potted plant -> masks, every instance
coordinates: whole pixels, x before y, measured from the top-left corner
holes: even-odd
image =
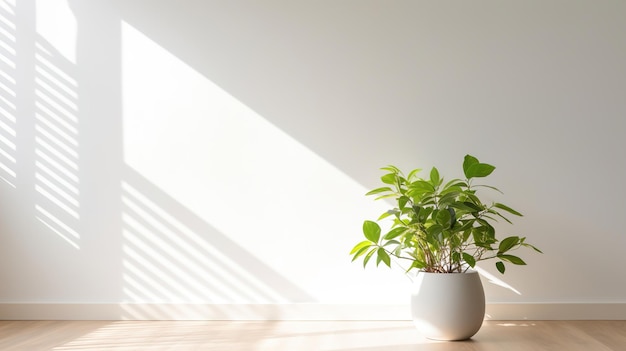
[[[526,265],[522,259],[510,252],[522,247],[540,250],[526,242],[524,237],[514,236],[498,239],[494,223],[501,219],[512,224],[507,215],[522,216],[520,212],[502,203],[482,201],[477,190],[482,189],[500,192],[497,188],[484,184],[475,184],[476,179],[488,177],[496,167],[486,163],[482,163],[474,156],[466,155],[463,162],[464,179],[451,179],[445,183],[437,168],[433,167],[427,179],[419,177],[420,169],[414,169],[406,175],[395,166],[382,167],[386,173],[380,178],[385,185],[370,191],[365,195],[377,195],[376,199],[395,199],[395,206],[381,215],[377,221],[366,220],[363,224],[363,233],[366,239],[354,246],[350,253],[354,260],[362,257],[364,266],[375,260],[377,267],[381,262],[390,267],[393,260],[408,273],[417,270],[411,302],[413,319],[419,330],[428,338],[442,340],[463,340],[471,337],[479,330],[484,318],[485,304],[484,292],[478,273],[473,269],[479,261],[494,260],[498,272],[505,273],[505,264]],[[392,219],[389,228],[384,234],[378,222],[384,219]]]

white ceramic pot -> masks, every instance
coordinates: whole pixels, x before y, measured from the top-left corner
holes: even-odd
[[[426,338],[438,340],[463,340],[471,338],[481,327],[484,319],[485,311],[485,296],[479,274],[474,271],[463,273],[429,273],[419,272],[414,280],[411,301],[412,316],[415,326]]]

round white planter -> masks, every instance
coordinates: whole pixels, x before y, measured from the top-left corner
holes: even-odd
[[[429,273],[419,272],[414,280],[411,301],[412,316],[415,326],[426,338],[438,340],[464,340],[472,337],[481,327],[484,319],[485,311],[485,297],[483,288],[478,272],[472,271],[464,273]]]

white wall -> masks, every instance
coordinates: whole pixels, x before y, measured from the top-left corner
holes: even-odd
[[[409,281],[398,272],[362,268],[349,262],[348,250],[359,240],[362,219],[374,219],[385,206],[362,195],[378,183],[379,167],[392,163],[404,168],[437,166],[449,177],[458,177],[463,156],[468,152],[497,167],[491,182],[506,193],[501,200],[526,214],[512,227],[500,227],[505,233],[524,235],[546,254],[522,253],[528,267],[510,267],[502,277],[487,263],[481,267],[502,281],[498,285],[485,282],[489,303],[626,303],[626,282],[621,278],[626,240],[619,223],[624,206],[626,83],[626,3],[609,1],[527,1],[523,2],[357,1],[127,1],[3,0],[1,9],[0,146],[0,303],[161,303],[230,304],[297,303],[328,304],[405,304]]]

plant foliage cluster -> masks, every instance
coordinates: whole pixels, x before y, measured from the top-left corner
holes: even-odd
[[[486,163],[482,163],[474,156],[466,155],[463,164],[464,179],[453,179],[446,182],[437,169],[433,166],[427,179],[419,178],[420,169],[413,170],[406,175],[395,166],[382,167],[386,173],[380,178],[385,185],[370,191],[365,195],[375,195],[377,200],[391,198],[395,200],[395,207],[383,213],[376,221],[366,220],[363,224],[363,233],[366,239],[355,246],[350,253],[354,260],[362,257],[364,268],[373,258],[378,266],[381,262],[390,267],[392,258],[409,263],[407,270],[417,269],[425,272],[444,273],[460,273],[474,267],[481,260],[496,259],[496,267],[500,273],[505,273],[505,262],[517,265],[526,265],[522,259],[510,253],[521,247],[528,247],[540,252],[537,248],[525,242],[525,237],[510,236],[498,241],[493,223],[500,219],[512,224],[507,215],[523,216],[521,213],[504,204],[496,202],[486,204],[478,197],[477,189],[484,188],[500,192],[497,188],[483,184],[474,184],[475,179],[487,177],[494,171],[495,167]],[[389,231],[383,234],[377,220],[392,219],[393,223]]]

